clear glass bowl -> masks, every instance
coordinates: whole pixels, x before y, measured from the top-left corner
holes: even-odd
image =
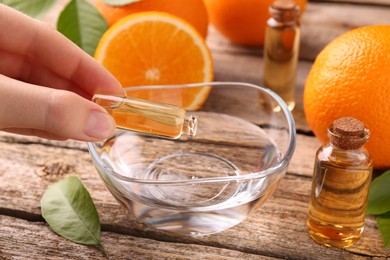
[[[181,90],[207,86],[211,90],[207,99],[201,108],[186,113],[198,116],[198,128],[195,138],[189,138],[183,135],[178,139],[166,139],[132,131],[116,130],[114,135],[103,142],[88,143],[88,148],[99,174],[107,187],[120,204],[127,208],[138,220],[158,229],[188,235],[204,235],[220,232],[236,225],[245,220],[248,215],[263,204],[275,190],[286,171],[295,148],[295,126],[293,118],[284,101],[272,91],[252,84],[229,82],[214,82],[174,86],[148,86],[126,88],[128,96],[145,92],[141,97],[182,106]]]

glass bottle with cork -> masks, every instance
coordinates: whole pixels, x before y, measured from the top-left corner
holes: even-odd
[[[294,0],[275,0],[269,8],[271,18],[267,21],[264,46],[264,65],[263,82],[264,86],[276,92],[287,104],[290,111],[295,107],[295,87],[296,75],[299,51],[300,37],[300,22],[299,24],[300,9]]]
[[[175,139],[180,138],[183,134],[192,139],[196,134],[197,128],[198,117],[193,115],[187,115],[185,110],[181,107],[169,104],[130,97],[124,97],[96,94],[92,100],[107,110],[107,111],[114,119],[117,127],[122,129],[134,131],[156,136],[171,139]]]
[[[368,141],[370,133],[363,123],[351,117],[343,117],[333,122],[328,128],[329,143],[321,148],[317,151],[314,169],[310,203],[307,223],[311,238],[318,243],[326,246],[342,248],[350,246],[359,240],[364,228],[365,215],[373,167],[371,158],[364,146],[364,144]]]

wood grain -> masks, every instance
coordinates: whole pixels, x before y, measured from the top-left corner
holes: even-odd
[[[110,195],[99,178],[93,166],[88,153],[83,147],[78,147],[78,142],[63,142],[63,147],[55,147],[56,142],[50,141],[34,142],[34,137],[27,143],[27,137],[10,136],[3,133],[0,139],[0,149],[2,150],[0,178],[0,214],[37,222],[28,224],[46,230],[42,233],[48,232],[40,215],[39,201],[48,184],[69,175],[78,175],[82,179],[97,205],[104,231],[110,232],[109,236],[119,240],[124,236],[126,241],[136,241],[141,244],[144,238],[165,242],[170,242],[173,247],[185,243],[205,246],[210,250],[220,248],[227,250],[268,257],[281,258],[288,256],[295,259],[324,259],[354,256],[358,259],[370,256],[385,257],[387,253],[382,247],[382,243],[373,219],[368,217],[365,235],[359,243],[351,249],[343,250],[331,250],[314,244],[308,236],[305,223],[309,198],[311,182],[310,176],[312,165],[297,162],[291,163],[288,175],[283,179],[275,193],[262,208],[258,209],[248,220],[237,226],[220,234],[197,238],[187,237],[179,237],[157,231],[143,225],[130,216],[126,212]],[[62,165],[69,165],[72,170],[58,175],[56,171],[47,173],[53,178],[38,175],[37,170],[54,161]],[[304,153],[312,153],[315,145],[310,145],[312,137],[304,137],[298,136],[300,145],[307,148],[297,152],[295,156],[311,162]],[[45,243],[41,241],[44,236],[38,232],[23,231],[21,227],[22,236],[38,243],[43,243],[42,250],[46,248]],[[74,245],[70,245],[65,253],[70,255],[78,251]],[[12,230],[8,221],[1,220],[1,227]],[[0,240],[5,245],[10,248],[8,252],[12,252],[12,245]],[[95,256],[96,252],[85,249],[87,253]],[[66,243],[59,238],[56,243]],[[53,255],[62,255],[54,250]],[[119,244],[117,250],[122,250]],[[57,159],[61,154],[61,160]]]
[[[89,259],[260,259],[255,255],[243,252],[204,245],[188,244],[179,242],[174,244],[153,239],[136,237],[103,231],[101,235],[101,241],[108,254],[108,258],[100,251],[93,247],[76,244],[61,237],[52,232],[46,224],[41,222],[31,222],[21,219],[0,215],[0,254],[0,259]],[[262,257],[262,259],[276,259],[271,257]]]
[[[315,244],[309,237],[305,223],[308,207],[315,150],[321,145],[311,132],[305,120],[302,101],[305,80],[315,58],[321,49],[334,38],[353,28],[372,24],[385,23],[390,24],[390,9],[388,0],[348,0],[342,1],[326,0],[322,1],[310,1],[302,20],[302,31],[301,50],[296,91],[297,99],[297,106],[293,113],[297,128],[297,146],[286,175],[271,198],[245,221],[239,225],[219,234],[202,237],[181,237],[160,232],[138,222],[121,207],[111,195],[103,184],[94,167],[85,143],[73,141],[58,142],[32,137],[21,136],[0,132],[0,259],[106,259],[101,252],[93,248],[75,244],[53,233],[41,217],[40,206],[40,198],[49,184],[70,175],[79,176],[90,192],[97,207],[102,225],[102,242],[112,259],[377,259],[390,259],[390,251],[383,248],[381,238],[372,215],[366,219],[366,227],[361,240],[355,246],[345,249],[330,249]],[[219,81],[238,81],[261,84],[262,80],[262,48],[250,48],[236,45],[231,43],[210,26],[207,42],[211,50],[215,68],[215,79]],[[54,26],[59,13],[68,0],[59,0],[54,10],[45,17],[45,22]],[[229,99],[212,93],[208,102],[217,102],[221,106],[228,105]],[[249,102],[252,96],[243,96],[239,102]]]

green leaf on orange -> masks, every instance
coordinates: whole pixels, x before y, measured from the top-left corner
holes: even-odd
[[[384,242],[384,247],[390,247],[390,212],[387,212],[387,213],[376,216],[376,217],[378,228],[381,234],[382,238]]]
[[[43,17],[51,8],[57,1],[58,0],[27,0],[29,1],[23,0],[0,0],[0,3],[2,3],[17,10],[26,14],[32,17],[39,19]]]
[[[380,176],[373,180],[371,184],[370,189],[368,200],[367,213],[368,214],[378,215],[390,212],[390,171],[387,171]]]
[[[57,24],[57,30],[63,34],[90,55],[93,56],[101,37],[108,28],[108,24],[96,8],[85,0],[72,0],[64,9],[60,15]]]

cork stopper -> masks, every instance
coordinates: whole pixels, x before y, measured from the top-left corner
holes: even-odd
[[[350,117],[344,117],[336,120],[329,126],[328,130],[329,136],[330,134],[331,143],[338,147],[342,149],[348,150],[357,149],[363,146],[367,141],[369,137],[369,131],[362,122],[354,118]]]

